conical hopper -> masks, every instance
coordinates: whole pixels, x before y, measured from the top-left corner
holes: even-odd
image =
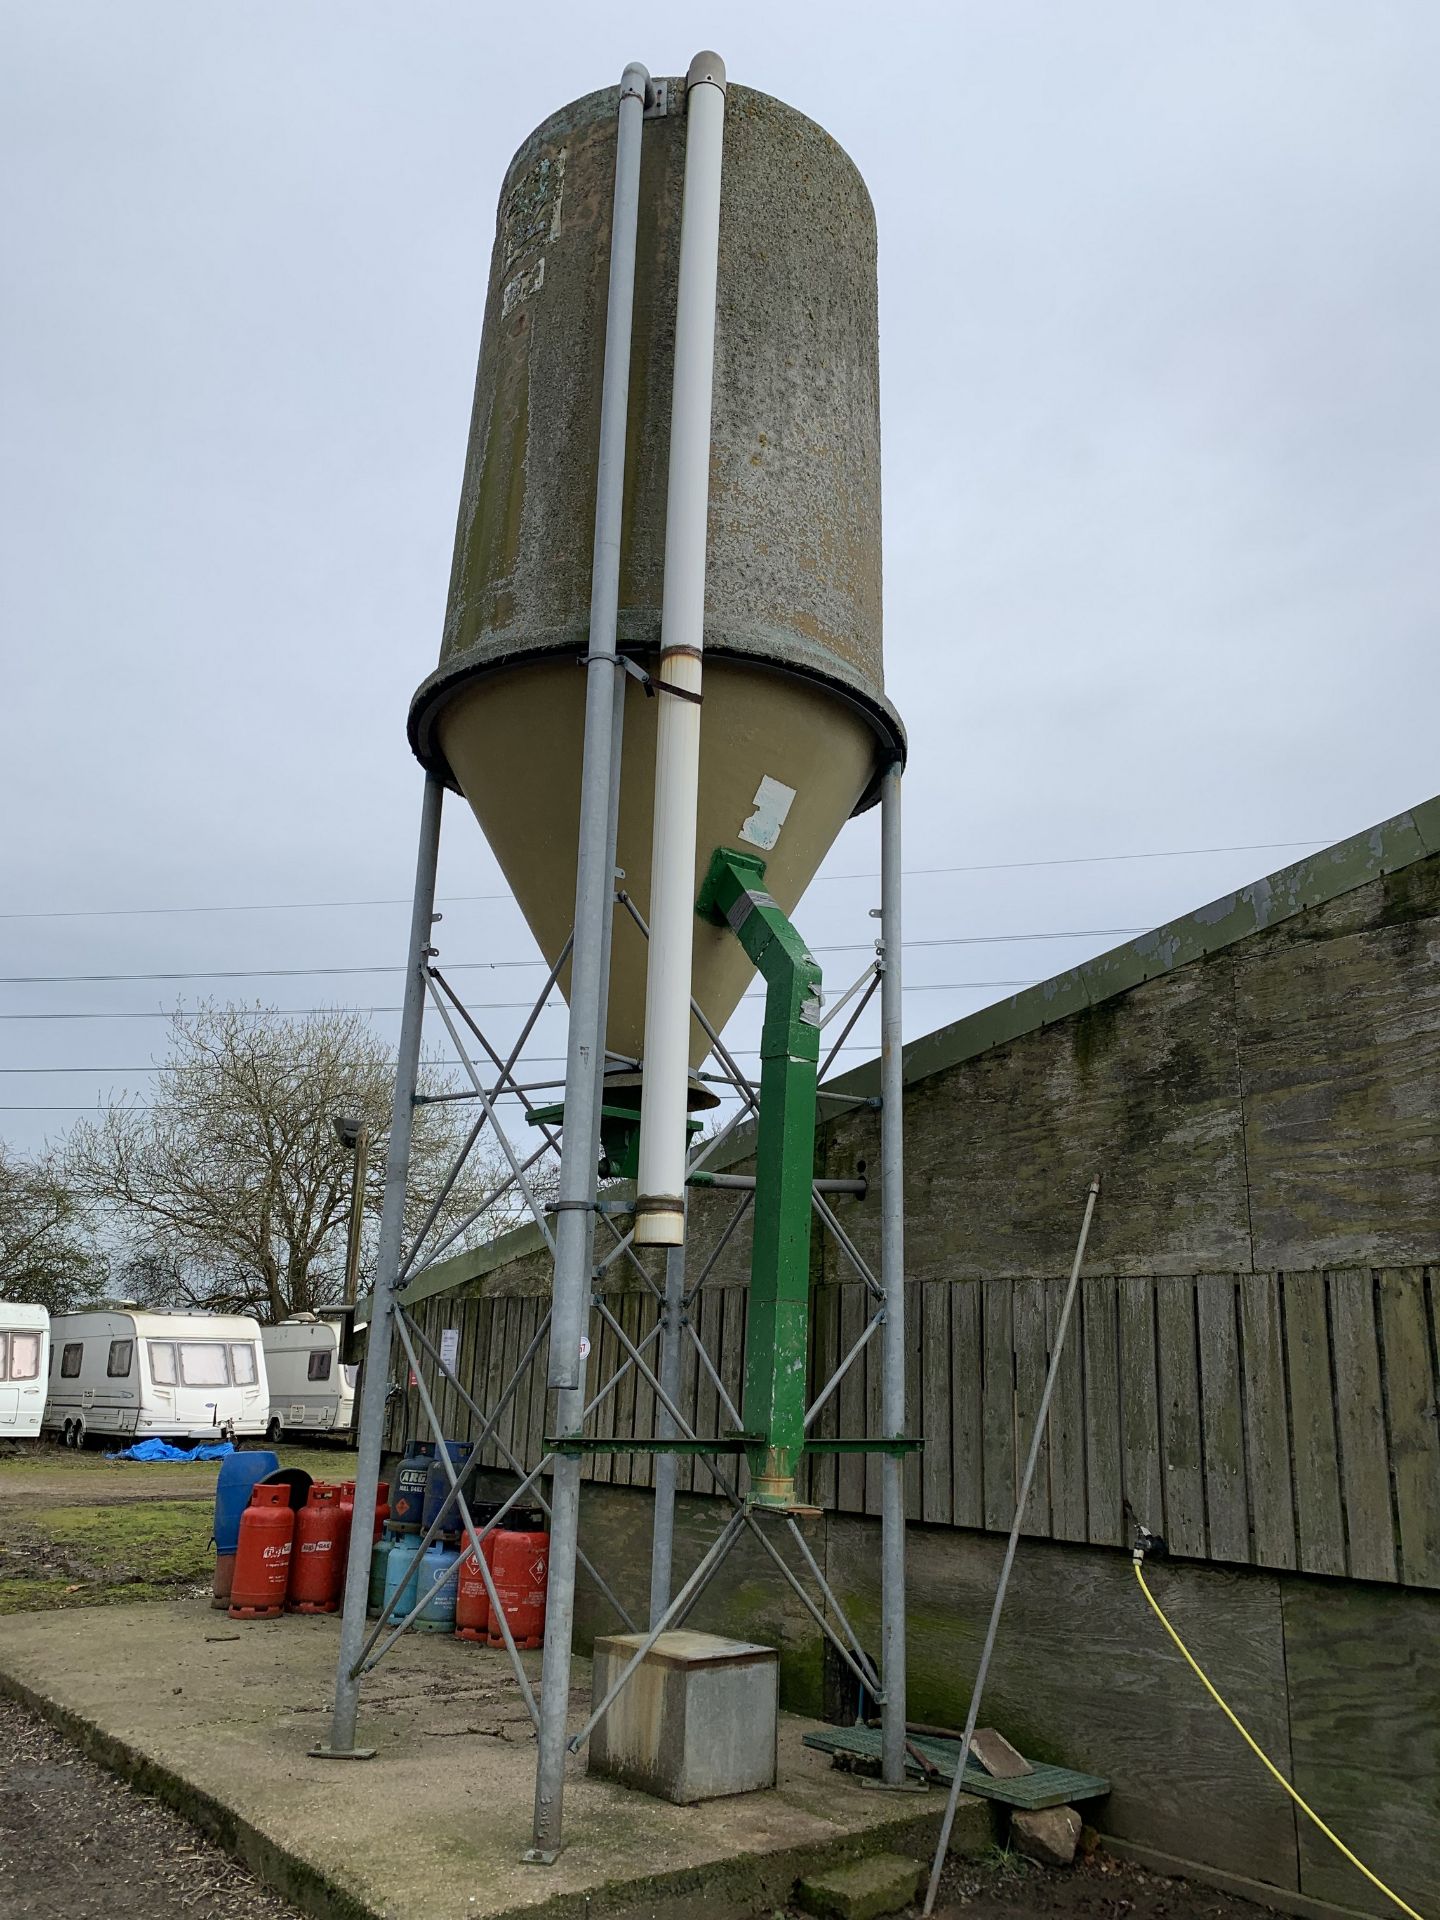
[[[903,730],[883,691],[881,656],[879,443],[874,220],[867,193],[851,162],[823,130],[777,101],[732,84],[726,112],[712,437],[696,891],[716,845],[762,852],[771,893],[790,912],[849,815],[872,801],[879,770],[903,753]],[[617,93],[591,94],[547,120],[515,156],[502,192],[441,663],[413,700],[409,729],[418,755],[465,793],[545,957],[561,953],[573,921],[593,526]],[[644,126],[618,644],[646,668],[659,645],[673,329],[684,148],[683,83],[668,82],[673,112]],[[642,918],[648,911],[657,698],[633,680],[627,686],[617,864]],[[626,915],[616,917],[607,1047],[637,1060],[644,1037],[645,942]],[[753,972],[728,930],[696,923],[692,991],[717,1031],[726,1024]],[[694,1026],[692,1066],[710,1045]]]

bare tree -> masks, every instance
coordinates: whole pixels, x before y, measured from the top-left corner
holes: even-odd
[[[159,1098],[149,1109],[117,1108],[72,1134],[68,1165],[76,1190],[108,1206],[128,1244],[121,1278],[134,1297],[255,1313],[268,1322],[339,1300],[355,1156],[336,1136],[334,1121],[341,1113],[364,1122],[373,1144],[365,1186],[366,1232],[362,1274],[369,1271],[382,1196],[393,1078],[389,1049],[358,1013],[340,1010],[298,1019],[264,1008],[216,1007],[174,1018]],[[462,1103],[421,1104],[416,1114],[409,1197],[410,1231],[418,1231],[478,1114]],[[506,1178],[494,1148],[482,1134],[440,1207],[436,1235],[464,1222]],[[456,1246],[490,1235],[514,1221],[513,1201],[502,1199],[472,1223]]]
[[[87,1211],[62,1169],[53,1159],[23,1160],[0,1142],[0,1299],[41,1303],[53,1312],[65,1312],[98,1289],[104,1280],[105,1265],[91,1233]]]

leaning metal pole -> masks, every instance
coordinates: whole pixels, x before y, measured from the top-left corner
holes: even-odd
[[[901,767],[893,762],[881,779],[881,814],[881,1276],[884,1294],[882,1433],[888,1441],[905,1435],[905,1278],[904,1267],[901,841]],[[882,1779],[892,1788],[904,1784],[906,1767],[905,1456],[889,1452],[881,1457],[882,1488],[881,1659],[884,1694],[882,1709]]]
[[[650,75],[634,62],[623,71],[619,97],[592,577],[570,1007],[548,1385],[556,1392],[554,1432],[563,1435],[578,1431],[583,1417],[585,1374],[581,1345],[587,1313],[597,1181],[600,1093],[605,1057],[607,919],[613,911],[614,857],[609,843],[616,707],[616,637],[642,129]],[[552,1864],[560,1850],[579,1514],[581,1459],[560,1453],[553,1474],[550,1560],[532,1839],[527,1861]]]
[[[439,777],[427,774],[423,799],[379,1241],[364,1365],[355,1484],[355,1513],[367,1521],[375,1508],[382,1446],[395,1306],[394,1295],[403,1249],[404,1212],[426,992],[426,966],[432,931],[443,791]],[[310,1750],[316,1757],[370,1757],[374,1750],[356,1750],[355,1737],[360,1687],[358,1664],[365,1634],[372,1528],[358,1521],[352,1527],[347,1565],[334,1708],[329,1742]]]

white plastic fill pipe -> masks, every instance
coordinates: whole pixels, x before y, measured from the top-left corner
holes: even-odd
[[[659,681],[676,692],[658,691],[646,1010],[635,1238],[642,1245],[681,1245],[685,1234],[684,1191],[701,708],[696,697],[701,693],[718,250],[726,76],[723,62],[713,52],[701,52],[687,73],[687,135],[677,299]]]

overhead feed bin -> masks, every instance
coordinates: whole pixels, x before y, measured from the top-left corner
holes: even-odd
[[[705,664],[695,893],[717,845],[760,851],[770,893],[789,914],[847,818],[876,800],[880,773],[904,754],[904,732],[883,688],[876,252],[874,214],[862,178],[838,144],[815,123],[770,96],[731,84],[725,110],[706,574]],[[548,961],[560,957],[573,922],[594,524],[618,90],[591,93],[548,118],[518,150],[502,189],[440,664],[414,695],[408,728],[418,757],[466,796]],[[660,645],[675,313],[685,155],[684,82],[662,82],[667,111],[644,127],[617,635],[621,652],[653,670]],[[638,678],[627,685],[617,861],[639,913],[648,920],[657,705]],[[644,938],[621,918],[615,928],[606,1047],[631,1060],[644,1052],[646,958]],[[696,922],[691,989],[718,1032],[754,975],[728,928]],[[708,1051],[704,1030],[692,1022],[692,1069]]]

